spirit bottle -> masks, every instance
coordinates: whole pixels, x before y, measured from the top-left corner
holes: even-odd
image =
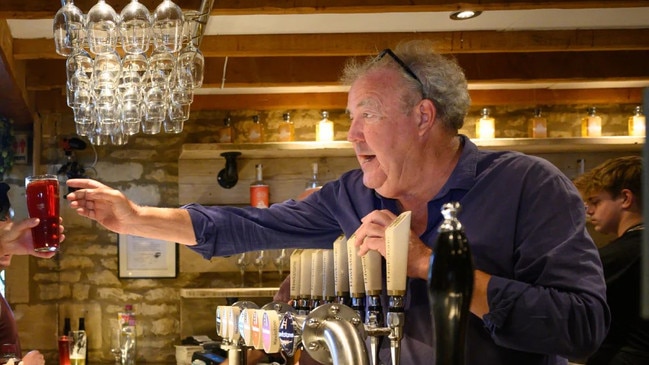
[[[263,168],[262,164],[256,164],[256,180],[250,184],[250,202],[251,206],[259,208],[269,208],[269,187],[263,180]]]
[[[308,180],[306,184],[305,189],[310,189],[317,188],[321,186],[321,184],[318,178],[318,164],[319,163],[315,162],[312,165],[312,175],[311,179]]]
[[[223,121],[223,126],[219,129],[218,134],[218,142],[221,143],[232,143],[233,141],[233,129],[231,125],[231,121],[230,117],[226,117]]]
[[[457,218],[460,210],[459,202],[443,204],[442,214],[445,218],[438,230],[439,234],[430,261],[428,279],[429,299],[435,332],[436,345],[435,364],[456,365],[463,365],[468,322],[470,314],[469,310],[474,284],[474,274],[472,257],[469,243],[462,225]]]
[[[581,137],[601,137],[602,133],[602,122],[601,117],[597,115],[596,107],[589,107],[588,110],[588,115],[582,118],[581,123]]]
[[[531,138],[547,138],[547,119],[541,116],[541,109],[537,108],[534,112],[534,117],[530,118],[528,122],[528,136]]]
[[[136,318],[131,304],[126,304],[124,312],[118,313],[119,339],[121,358],[121,365],[135,365],[136,357]]]
[[[327,111],[321,111],[322,118],[316,126],[316,142],[326,142],[334,140],[334,125],[332,121],[328,119],[329,115]]]
[[[628,124],[628,132],[629,136],[637,136],[641,137],[645,136],[646,130],[645,132],[646,126],[646,118],[644,114],[641,106],[636,106],[635,111],[633,116],[629,117]]]
[[[247,132],[247,141],[251,143],[263,143],[263,131],[262,126],[259,120],[259,115],[252,116],[253,124],[249,128]]]
[[[280,125],[278,129],[279,135],[279,141],[283,142],[287,142],[294,141],[295,137],[294,124],[290,120],[290,113],[283,113],[283,121]]]
[[[482,108],[482,114],[481,118],[477,121],[476,126],[476,137],[479,139],[491,139],[495,138],[495,119],[490,116],[490,112],[488,108]]]

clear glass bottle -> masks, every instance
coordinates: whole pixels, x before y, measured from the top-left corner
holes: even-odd
[[[86,341],[87,345],[89,343],[87,337],[88,339],[88,334],[86,330],[85,322],[85,318],[84,317],[80,317],[78,323],[78,330],[81,331],[85,331],[86,333]],[[88,359],[88,355],[89,351],[87,350],[86,349],[85,356],[85,365],[87,365],[89,364]]]
[[[490,116],[490,110],[487,108],[483,108],[482,111],[481,118],[479,118],[476,124],[476,138],[481,139],[491,139],[495,138],[495,119]]]
[[[326,142],[334,140],[334,125],[332,121],[328,119],[329,115],[327,111],[321,111],[322,119],[316,125],[316,141],[321,142]]]
[[[534,116],[528,120],[528,137],[533,138],[547,138],[547,119],[541,115],[541,108],[536,108],[534,112]]]
[[[602,121],[601,116],[597,115],[597,111],[595,107],[588,108],[588,115],[581,119],[581,137],[601,137],[602,133]]]
[[[280,142],[289,142],[295,140],[295,136],[294,125],[290,118],[290,113],[283,113],[283,120],[279,126],[278,131],[278,137]]]
[[[634,115],[630,116],[628,120],[628,132],[629,136],[637,136],[641,137],[645,136],[646,130],[646,118],[643,113],[642,106],[636,106],[634,111]]]
[[[253,122],[249,127],[247,131],[247,142],[254,143],[263,143],[263,129],[259,119],[258,115],[251,117]]]
[[[320,181],[319,182],[318,169],[318,164],[319,163],[315,162],[312,165],[312,177],[306,182],[305,189],[311,189],[320,187],[322,185]]]
[[[118,313],[119,339],[121,354],[121,365],[135,365],[136,355],[136,317],[131,304],[126,304],[123,312]]]
[[[256,164],[256,178],[250,185],[250,202],[251,206],[259,208],[269,208],[269,187],[263,179],[263,164]]]
[[[233,141],[233,129],[231,125],[231,119],[229,116],[224,118],[223,122],[223,126],[219,129],[218,134],[218,142],[221,143],[232,143]]]

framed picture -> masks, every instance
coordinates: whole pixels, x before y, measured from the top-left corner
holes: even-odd
[[[118,241],[118,274],[119,278],[173,278],[177,277],[178,267],[178,248],[175,242],[145,238],[126,234],[119,234]]]

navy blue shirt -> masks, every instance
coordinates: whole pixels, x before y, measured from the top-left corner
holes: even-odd
[[[467,137],[461,136],[463,147],[461,157],[451,176],[436,197],[428,203],[428,226],[419,238],[430,247],[434,245],[442,218],[440,209],[445,202],[460,201],[462,208],[459,218],[465,228],[477,269],[493,275],[488,287],[489,312],[482,320],[471,314],[466,349],[467,365],[495,364],[506,365],[566,364],[568,358],[583,358],[595,351],[605,336],[610,322],[610,316],[606,301],[606,290],[601,264],[596,247],[585,229],[585,213],[582,199],[570,180],[548,161],[516,152],[481,151]],[[302,201],[289,200],[264,209],[245,207],[206,207],[195,204],[187,205],[197,240],[197,245],[189,247],[207,258],[263,249],[300,248],[332,248],[333,241],[343,232],[348,238],[360,225],[360,219],[375,209],[388,209],[397,214],[401,213],[395,200],[382,197],[362,184],[362,170],[351,170]],[[407,291],[405,335],[402,342],[401,365],[429,364],[433,358],[433,332],[425,280],[409,278]],[[381,361],[390,364],[389,347],[381,351]]]

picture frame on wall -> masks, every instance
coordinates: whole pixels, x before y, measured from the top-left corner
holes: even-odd
[[[159,240],[124,234],[119,234],[118,239],[118,276],[120,279],[141,278],[176,278],[178,273],[178,245],[174,242]]]

